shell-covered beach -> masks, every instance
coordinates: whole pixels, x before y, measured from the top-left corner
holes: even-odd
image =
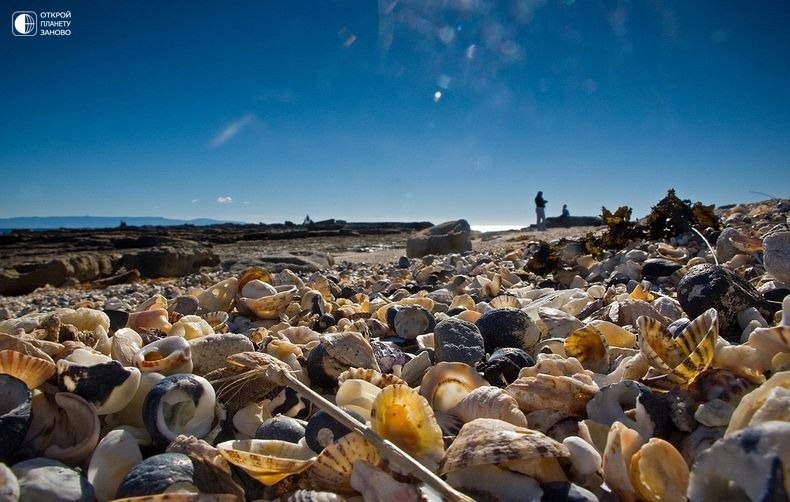
[[[3,500],[605,500],[787,500],[790,473],[790,201],[778,199],[716,208],[679,200],[670,192],[643,221],[631,221],[627,208],[604,213],[602,226],[468,234],[468,250],[408,258],[407,241],[413,231],[227,242],[210,246],[218,263],[179,277],[142,277],[129,268],[92,281],[71,280],[23,294],[0,297],[0,492]]]

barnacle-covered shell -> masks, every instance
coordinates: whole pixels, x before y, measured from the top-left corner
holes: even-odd
[[[176,374],[165,377],[155,384],[145,399],[143,407],[143,418],[147,430],[156,444],[167,444],[181,434],[192,435],[198,438],[202,438],[211,430],[214,420],[216,398],[214,389],[208,381],[202,377],[190,374]]]
[[[438,411],[446,411],[456,405],[465,396],[474,389],[488,384],[472,367],[464,363],[456,362],[440,362],[428,369],[423,377],[419,393],[428,400],[431,407]]]
[[[474,389],[457,404],[447,411],[460,418],[463,422],[467,423],[477,418],[492,418],[504,421],[520,427],[527,427],[527,420],[524,414],[519,408],[516,399],[501,388],[490,386],[484,386]]]
[[[569,457],[569,450],[562,444],[537,431],[515,425],[495,419],[485,418],[478,418],[464,425],[442,459],[438,473],[442,474],[473,466],[491,464],[507,464],[508,462],[530,460],[546,457]]]
[[[366,440],[363,436],[356,432],[352,432],[326,446],[310,468],[308,472],[308,479],[318,488],[341,492],[353,492],[354,490],[351,484],[351,478],[353,473],[354,463],[361,460],[377,465],[382,461],[375,446]]]
[[[8,374],[0,374],[0,437],[0,462],[6,462],[15,452],[24,439],[30,426],[32,418],[32,394],[25,381]]]
[[[143,372],[157,372],[167,376],[178,373],[190,373],[193,368],[190,343],[184,338],[180,336],[169,336],[150,343],[141,348],[132,358],[133,365]]]
[[[419,460],[431,462],[438,462],[444,452],[442,433],[431,408],[427,400],[410,387],[403,385],[394,385],[384,388],[374,401],[371,413],[371,425],[373,430],[382,437],[391,441]]]
[[[0,373],[12,375],[26,383],[29,389],[33,389],[39,386],[55,374],[56,370],[55,364],[48,360],[28,355],[12,350],[0,350]]]
[[[218,443],[217,448],[222,456],[230,463],[242,469],[248,474],[263,484],[270,486],[291,475],[304,471],[316,460],[315,453],[305,446],[285,441],[253,439],[249,440],[237,440]]]

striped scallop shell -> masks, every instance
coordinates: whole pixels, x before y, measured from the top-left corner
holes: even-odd
[[[444,446],[441,429],[427,400],[414,389],[406,385],[392,385],[383,389],[374,400],[371,412],[371,423],[373,431],[382,437],[391,441],[419,460],[426,458],[437,463],[444,453]]]
[[[716,310],[711,308],[695,319],[675,337],[656,320],[643,315],[636,320],[642,335],[639,340],[639,348],[650,364],[660,375],[654,382],[663,387],[662,380],[666,383],[687,384],[708,368],[713,360],[718,333],[718,318]]]
[[[5,373],[13,376],[25,382],[30,390],[39,386],[55,374],[56,368],[54,363],[38,357],[28,355],[12,350],[0,350],[0,373]]]
[[[351,432],[330,444],[320,453],[308,472],[308,477],[314,485],[321,489],[342,492],[354,492],[350,482],[354,464],[357,460],[363,460],[377,466],[381,459],[376,447],[357,432]]]

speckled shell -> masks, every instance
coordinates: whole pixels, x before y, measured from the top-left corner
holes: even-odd
[[[0,350],[0,373],[9,374],[25,382],[30,390],[39,386],[56,373],[56,367],[54,363],[45,359],[28,355],[12,350]]]
[[[222,442],[217,445],[219,452],[228,462],[241,468],[248,474],[263,484],[270,486],[289,476],[302,472],[310,466],[316,459],[315,453],[305,446],[284,441],[251,439],[252,440],[238,440]]]
[[[429,461],[438,462],[444,452],[442,433],[433,412],[426,399],[418,394],[416,390],[404,385],[395,385],[384,388],[374,401],[371,413],[371,428],[382,437],[391,441],[419,460],[425,459]]]
[[[423,377],[419,391],[422,396],[426,398],[431,407],[438,411],[447,411],[458,403],[474,389],[489,384],[474,369],[465,363],[455,362],[440,362],[428,369]]]
[[[439,475],[469,467],[488,464],[499,465],[514,461],[530,460],[545,457],[567,457],[570,453],[566,446],[537,431],[515,425],[495,419],[485,418],[478,418],[464,425],[453,442],[448,448],[439,468]]]
[[[495,418],[520,427],[527,427],[527,420],[524,414],[519,408],[516,399],[501,388],[490,386],[484,386],[474,389],[456,405],[447,411],[460,418],[465,424],[477,418]]]
[[[358,432],[352,432],[342,437],[326,447],[310,467],[308,473],[308,478],[313,485],[320,489],[342,492],[353,492],[354,490],[351,485],[351,479],[354,463],[359,460],[363,460],[377,466],[381,460],[376,447],[366,440]]]

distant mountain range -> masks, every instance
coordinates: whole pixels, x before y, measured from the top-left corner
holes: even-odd
[[[48,217],[22,217],[0,218],[0,232],[16,229],[44,230],[49,229],[72,228],[88,229],[95,228],[112,228],[120,226],[122,222],[130,226],[171,226],[188,224],[198,226],[202,226],[227,223],[242,223],[240,222],[226,221],[202,218],[188,220],[174,219],[159,217],[90,216],[50,216]]]

